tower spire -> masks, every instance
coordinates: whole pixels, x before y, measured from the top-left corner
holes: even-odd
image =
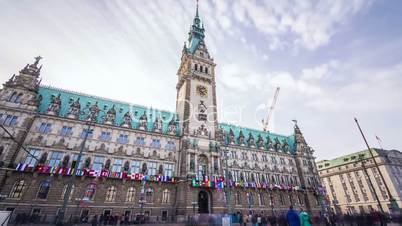
[[[196,16],[194,16],[198,18],[199,16],[198,10],[199,6],[199,0],[196,0]]]

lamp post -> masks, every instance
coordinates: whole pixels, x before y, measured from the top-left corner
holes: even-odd
[[[58,213],[57,222],[58,225],[62,224],[64,219],[66,210],[71,194],[72,189],[74,185],[76,174],[75,170],[74,169],[72,176],[71,176],[69,181],[63,198],[64,198],[62,207]],[[87,139],[92,129],[92,125],[95,124],[97,115],[97,113],[102,110],[97,110],[99,111],[90,112],[89,119],[90,120],[86,123],[88,126],[86,129],[85,136],[80,148],[80,151],[77,158],[77,167],[79,167]]]

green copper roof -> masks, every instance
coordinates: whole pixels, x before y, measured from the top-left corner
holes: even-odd
[[[194,54],[197,49],[199,44],[203,41],[205,36],[204,31],[205,31],[198,14],[198,6],[197,4],[196,15],[193,20],[193,23],[190,29],[189,34],[187,50],[188,53]]]
[[[102,123],[104,117],[107,111],[114,106],[116,113],[116,117],[114,126],[122,125],[124,113],[130,112],[132,120],[131,128],[137,128],[138,126],[139,118],[146,112],[148,122],[147,125],[147,131],[152,131],[154,121],[158,116],[162,121],[162,132],[166,133],[169,122],[173,119],[178,119],[178,115],[172,112],[154,109],[138,105],[131,104],[100,97],[88,95],[47,86],[40,86],[37,94],[40,95],[42,100],[40,102],[38,112],[45,115],[51,101],[52,95],[57,97],[60,93],[61,106],[58,117],[66,117],[71,103],[79,98],[79,102],[81,106],[81,110],[84,114],[80,116],[79,120],[85,120],[89,113],[89,106],[93,105],[97,102],[98,107],[102,110],[99,114],[97,121],[98,123]],[[179,126],[177,126],[176,135],[179,135]]]
[[[369,150],[364,150],[362,151],[356,152],[351,154],[338,157],[331,160],[322,160],[317,162],[317,164],[318,170],[322,170],[339,166],[352,163],[360,160],[359,157],[365,159],[371,158],[371,154],[370,154]],[[380,150],[375,148],[372,148],[372,152],[374,156],[375,157],[379,155]]]
[[[240,132],[243,134],[244,138],[244,145],[248,147],[247,139],[248,141],[251,134],[254,139],[256,148],[259,148],[257,142],[260,135],[263,140],[264,145],[264,149],[268,150],[267,142],[269,138],[273,143],[278,142],[282,145],[286,143],[288,144],[288,151],[293,154],[295,153],[294,135],[287,136],[276,134],[270,132],[266,132],[249,128],[241,127],[234,125],[223,123],[219,123],[219,128],[223,130],[225,134],[225,137],[226,143],[230,143],[228,142],[230,131],[231,130],[232,130],[235,138],[235,143],[236,145],[240,145],[239,140]],[[285,151],[282,149],[278,149],[280,150],[275,150],[278,151]]]

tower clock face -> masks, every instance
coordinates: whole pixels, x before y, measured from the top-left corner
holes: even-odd
[[[206,97],[208,95],[208,91],[206,87],[201,85],[199,85],[196,87],[196,91],[198,95],[202,97]]]

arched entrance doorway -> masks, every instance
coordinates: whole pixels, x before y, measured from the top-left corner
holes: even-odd
[[[201,213],[209,213],[209,195],[205,190],[204,192],[203,190],[199,192],[198,197],[198,212]]]

